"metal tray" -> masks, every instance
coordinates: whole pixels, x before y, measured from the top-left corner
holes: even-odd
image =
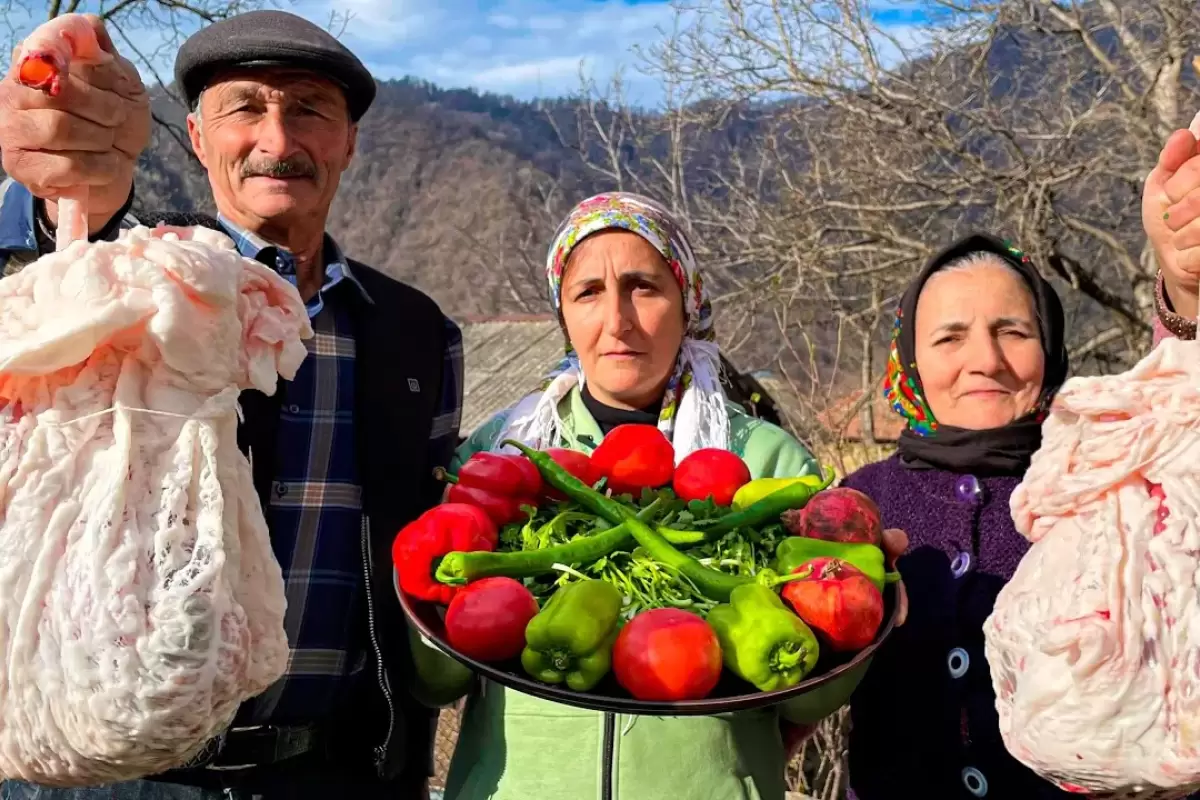
[[[871,645],[854,654],[822,653],[820,660],[810,676],[795,686],[770,692],[761,692],[726,670],[712,693],[704,699],[673,702],[643,701],[633,697],[617,683],[611,672],[589,692],[576,692],[565,687],[543,684],[526,674],[517,659],[500,663],[484,663],[457,652],[448,644],[444,624],[445,606],[413,598],[400,590],[397,575],[393,572],[394,587],[405,615],[423,636],[449,655],[483,677],[514,690],[555,702],[591,710],[640,715],[671,716],[702,716],[755,709],[787,702],[790,716],[796,722],[816,722],[844,705],[864,675],[874,654],[895,628],[899,582],[887,585],[884,592],[885,620]]]

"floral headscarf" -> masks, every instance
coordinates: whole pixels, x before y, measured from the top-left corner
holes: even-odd
[[[715,335],[711,303],[685,231],[664,206],[644,196],[625,192],[599,194],[581,202],[570,212],[557,231],[547,257],[546,272],[551,301],[557,313],[561,308],[562,279],[571,251],[588,236],[603,230],[624,229],[640,235],[664,257],[682,291],[686,328],[679,358],[665,390],[658,427],[673,441],[677,461],[696,449],[707,447],[729,448],[729,425],[724,393],[719,381],[720,361]],[[566,357],[548,376],[539,391],[525,398],[512,411],[501,439],[514,438],[536,448],[556,446],[563,427],[557,413],[558,403],[576,386],[586,382],[577,355],[568,343]]]

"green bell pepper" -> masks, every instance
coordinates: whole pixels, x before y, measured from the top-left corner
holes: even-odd
[[[602,580],[588,579],[562,586],[551,597],[545,608],[531,620],[526,629],[526,646],[520,658],[525,671],[537,680],[550,684],[566,683],[574,691],[588,691],[608,673],[611,667],[611,651],[619,630],[618,624],[624,597],[615,586]]]
[[[773,589],[759,584],[745,584],[733,590],[728,604],[718,605],[709,612],[707,620],[718,637],[726,668],[762,691],[771,691],[796,685],[815,667],[819,656],[819,646],[815,634],[799,617],[788,609]]]
[[[890,582],[894,574],[886,573],[884,550],[873,544],[859,542],[851,543],[835,542],[799,536],[791,536],[781,541],[776,550],[776,571],[786,578],[798,567],[812,559],[822,557],[833,557],[847,562],[864,573],[882,592],[886,582]]]

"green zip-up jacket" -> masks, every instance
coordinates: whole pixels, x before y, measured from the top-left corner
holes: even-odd
[[[445,791],[445,800],[782,800],[785,796],[785,756],[778,711],[769,709],[706,717],[666,717],[605,714],[549,702],[485,681],[481,691],[469,700]],[[753,477],[786,477],[820,473],[816,460],[799,442],[775,425],[753,418],[732,403],[729,407],[732,449],[745,460]],[[565,428],[563,446],[589,453],[603,436],[576,389],[558,407]],[[502,412],[474,433],[457,451],[455,469],[474,453],[493,448],[508,416]]]

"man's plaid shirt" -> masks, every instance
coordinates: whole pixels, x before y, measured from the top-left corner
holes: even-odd
[[[362,630],[364,559],[361,547],[362,510],[354,439],[355,345],[348,313],[357,291],[364,302],[371,302],[336,243],[326,236],[326,264],[324,285],[307,305],[315,336],[306,342],[310,353],[292,382],[281,382],[281,414],[275,455],[275,479],[267,515],[274,552],[283,570],[288,603],[285,625],[293,654],[285,677],[241,711],[238,717],[281,724],[317,721],[336,703],[349,675],[360,670],[364,662],[366,642],[358,640]],[[6,180],[0,187],[0,267],[11,260],[18,264],[37,256],[33,199],[24,187]],[[450,451],[457,442],[463,361],[461,331],[447,318],[440,409],[432,428],[430,448],[436,452]],[[295,283],[294,264],[290,255],[221,217],[219,221],[243,255],[260,261]],[[133,215],[125,215],[118,228],[128,228],[140,223]]]

